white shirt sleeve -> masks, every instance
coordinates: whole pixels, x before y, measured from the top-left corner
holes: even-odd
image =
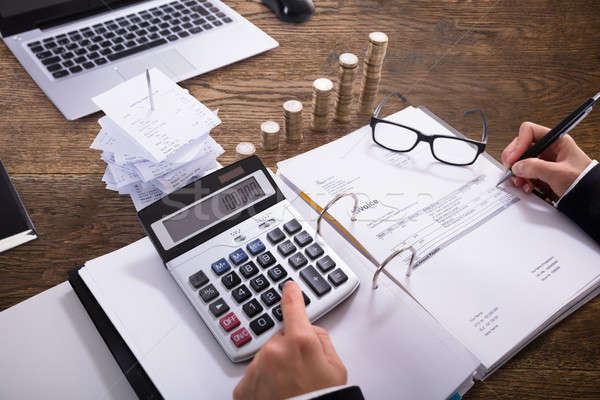
[[[598,160],[593,160],[582,172],[577,178],[570,186],[567,190],[559,199],[559,200],[553,203],[554,206],[557,207],[561,200],[569,193],[592,168],[598,164]]]
[[[340,386],[336,386],[318,390],[290,398],[287,400],[308,400],[322,395],[340,390],[350,386],[352,385],[342,385]]]

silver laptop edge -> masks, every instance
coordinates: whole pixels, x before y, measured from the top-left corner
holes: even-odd
[[[29,49],[27,43],[93,25],[97,23],[155,7],[172,2],[172,0],[157,0],[144,2],[110,11],[44,30],[36,29],[3,38],[7,46],[38,85],[67,119],[72,120],[99,111],[91,98],[142,72],[147,68],[157,67],[177,82],[208,72],[269,50],[278,46],[276,41],[219,0],[210,0],[213,4],[223,10],[234,21],[198,34],[143,51],[114,62],[56,80]]]

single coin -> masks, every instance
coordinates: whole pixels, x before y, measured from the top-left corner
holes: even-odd
[[[244,156],[248,156],[252,155],[256,152],[256,148],[255,147],[252,143],[248,142],[240,142],[236,147],[236,153],[239,155]]]
[[[279,132],[280,128],[280,127],[278,123],[274,121],[266,121],[261,124],[261,130],[266,133],[275,133]]]
[[[318,91],[325,91],[325,92],[330,90],[334,87],[332,81],[326,78],[317,78],[313,83],[313,88],[317,90]]]
[[[339,56],[339,62],[342,67],[349,68],[353,68],[357,66],[359,61],[357,56],[351,53],[344,53]]]
[[[385,33],[381,32],[371,32],[369,35],[369,41],[375,45],[382,45],[388,42],[388,37]]]
[[[283,105],[284,110],[293,113],[301,112],[303,107],[301,102],[296,100],[287,100]]]

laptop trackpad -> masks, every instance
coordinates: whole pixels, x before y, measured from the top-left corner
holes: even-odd
[[[176,79],[190,73],[196,68],[191,64],[174,48],[163,51],[136,58],[130,61],[126,61],[115,67],[122,77],[127,80],[142,73],[147,69],[155,67],[159,69],[172,79]]]

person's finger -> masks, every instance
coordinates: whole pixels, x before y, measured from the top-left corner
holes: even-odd
[[[300,333],[309,329],[312,333],[311,325],[306,313],[303,296],[301,290],[296,282],[289,281],[285,283],[283,290],[283,295],[281,305],[284,322],[284,330],[285,334],[290,333]]]
[[[535,158],[530,158],[528,159],[522,160],[514,164],[512,168],[513,173],[519,177],[529,179],[538,179],[548,183],[562,174],[562,167],[557,162],[551,162]]]
[[[533,143],[541,139],[550,129],[530,122],[525,122],[521,124],[517,141],[511,151],[507,156],[506,161],[509,165],[513,163],[530,148]]]
[[[509,156],[513,151],[513,149],[518,139],[516,136],[506,147],[503,151],[501,157],[502,162],[505,168],[507,169],[510,165],[507,160]]]

